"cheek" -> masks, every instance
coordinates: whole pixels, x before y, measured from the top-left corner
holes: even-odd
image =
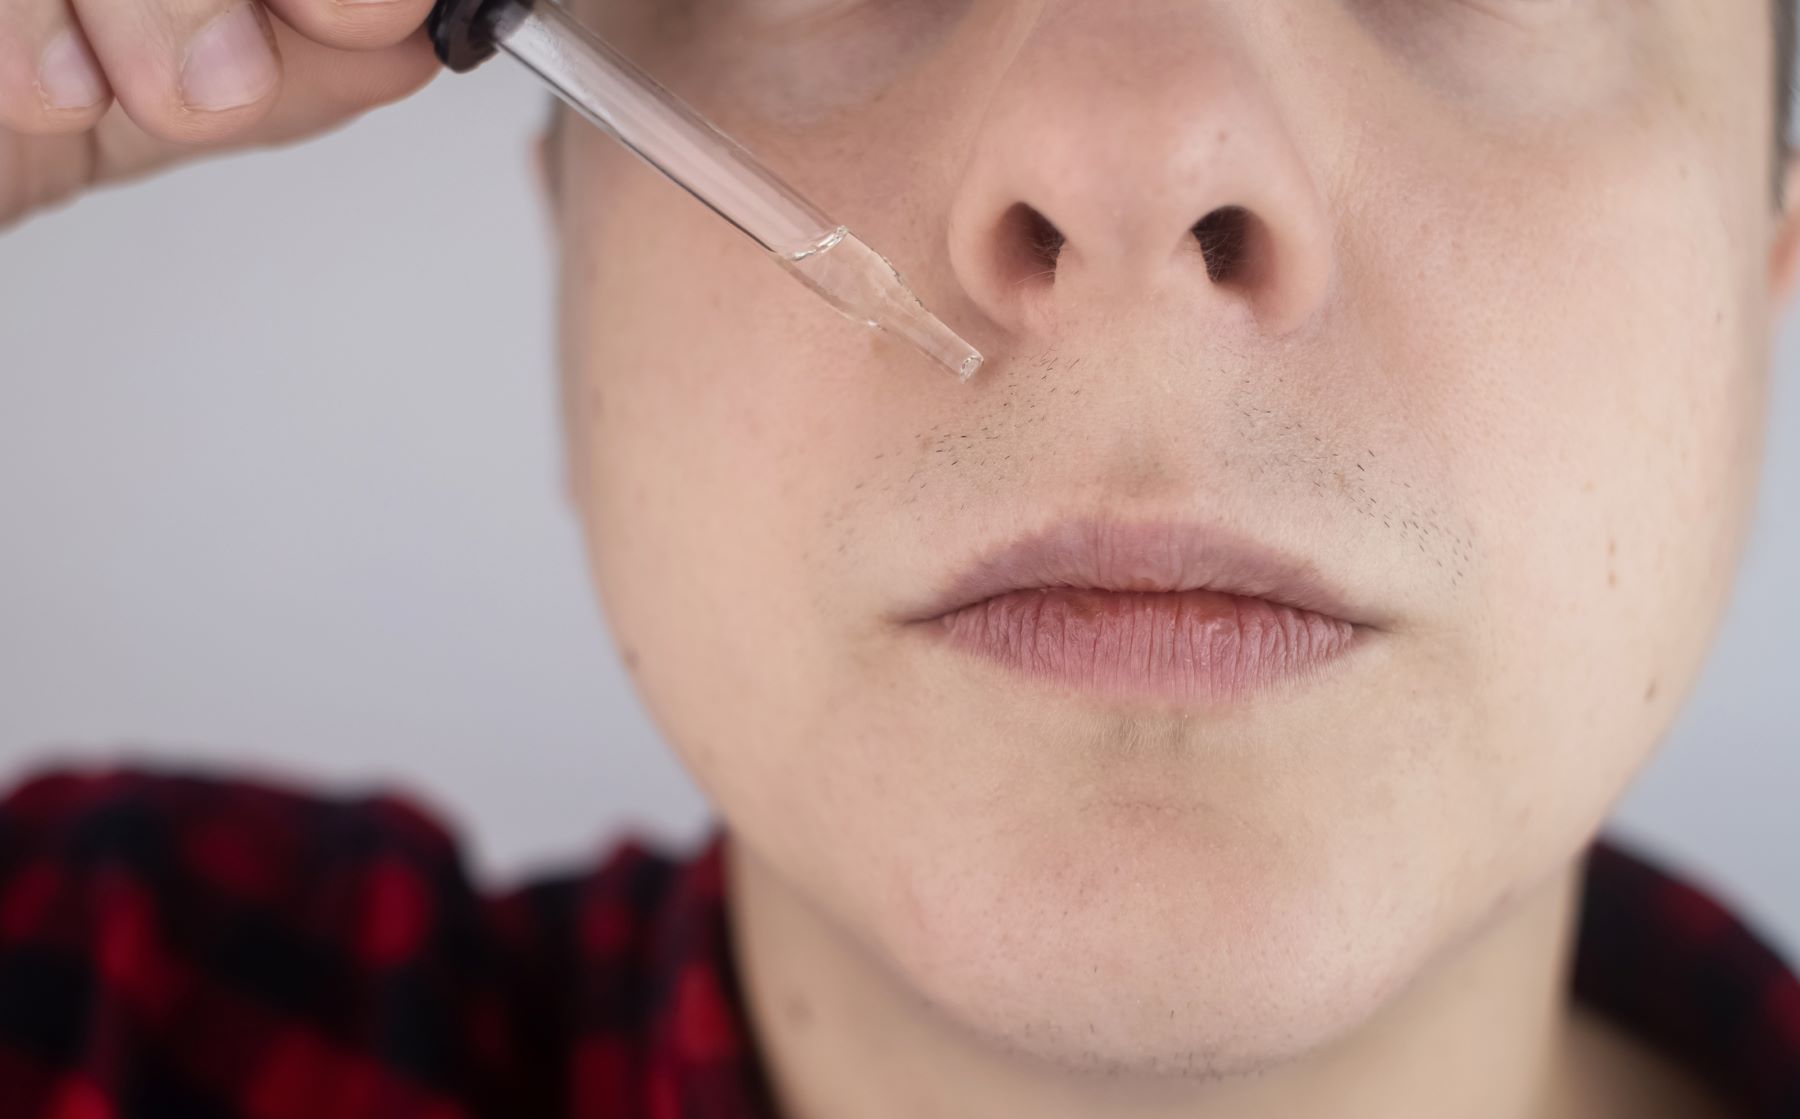
[[[1490,741],[1533,744],[1514,764],[1534,788],[1574,788],[1587,812],[1643,762],[1695,676],[1723,604],[1745,531],[1760,447],[1766,354],[1759,325],[1762,209],[1751,150],[1669,127],[1609,119],[1556,153],[1467,149],[1487,170],[1456,166],[1454,178],[1400,180],[1379,212],[1399,216],[1363,234],[1378,280],[1361,288],[1360,321],[1393,324],[1382,340],[1388,365],[1410,377],[1408,410],[1433,437],[1472,518],[1483,556],[1461,636]],[[1650,105],[1643,119],[1682,120],[1678,107]],[[1407,155],[1399,138],[1398,167],[1446,167]]]
[[[900,367],[888,338],[839,316],[692,199],[596,137],[572,145],[562,273],[562,340],[569,464],[584,524],[595,584],[620,652],[654,718],[704,789],[731,806],[756,793],[736,785],[789,771],[775,754],[790,753],[831,680],[845,671],[842,651],[859,623],[845,608],[832,512],[845,498],[844,470],[904,425],[906,385],[884,388],[874,371]]]

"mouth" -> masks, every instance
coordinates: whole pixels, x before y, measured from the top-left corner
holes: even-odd
[[[1059,522],[987,553],[951,579],[944,590],[904,620],[962,652],[996,663],[1019,675],[1106,697],[1163,700],[1191,706],[1235,702],[1278,681],[1313,675],[1383,629],[1380,619],[1327,579],[1314,563],[1217,526],[1175,522],[1124,523],[1100,518]]]

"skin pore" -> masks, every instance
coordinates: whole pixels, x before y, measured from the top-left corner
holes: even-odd
[[[1750,0],[965,0],[588,0],[583,16],[897,263],[930,306],[989,357],[975,381],[959,386],[892,341],[837,317],[723,225],[591,129],[563,129],[554,158],[568,482],[613,633],[652,716],[731,827],[728,874],[735,942],[760,1043],[790,1119],[992,1115],[1526,1117],[1715,1114],[1682,1073],[1569,1005],[1565,994],[1582,852],[1690,691],[1728,593],[1756,493],[1772,332],[1794,274],[1795,228],[1769,201],[1773,68],[1767,8]],[[1066,516],[1214,520],[1313,560],[1349,597],[1389,620],[1361,656],[1218,711],[1097,698],[1014,677],[926,640],[905,613],[987,548]],[[1202,218],[1234,205],[1250,216],[1234,268],[1216,278],[1191,231]],[[1020,213],[1052,223],[1061,251],[1047,258]]]

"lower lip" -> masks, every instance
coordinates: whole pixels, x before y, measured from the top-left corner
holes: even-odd
[[[1068,588],[1039,588],[1006,593],[936,618],[952,645],[991,660],[1021,674],[1108,696],[1206,704],[1231,702],[1278,681],[1307,675],[1347,652],[1356,641],[1358,628],[1350,622],[1253,598],[1208,591],[1147,593]]]

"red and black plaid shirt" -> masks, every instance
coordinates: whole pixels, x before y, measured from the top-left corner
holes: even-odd
[[[12,1119],[515,1119],[774,1119],[776,1113],[742,1005],[727,943],[718,825],[698,850],[678,855],[623,837],[596,868],[489,897],[474,890],[451,837],[435,822],[393,797],[320,799],[263,785],[141,772],[38,777],[0,800],[0,1115]],[[1706,894],[1603,839],[1589,857],[1573,984],[1575,996],[1683,1063],[1746,1117],[1800,1117],[1800,982],[1767,944]]]

